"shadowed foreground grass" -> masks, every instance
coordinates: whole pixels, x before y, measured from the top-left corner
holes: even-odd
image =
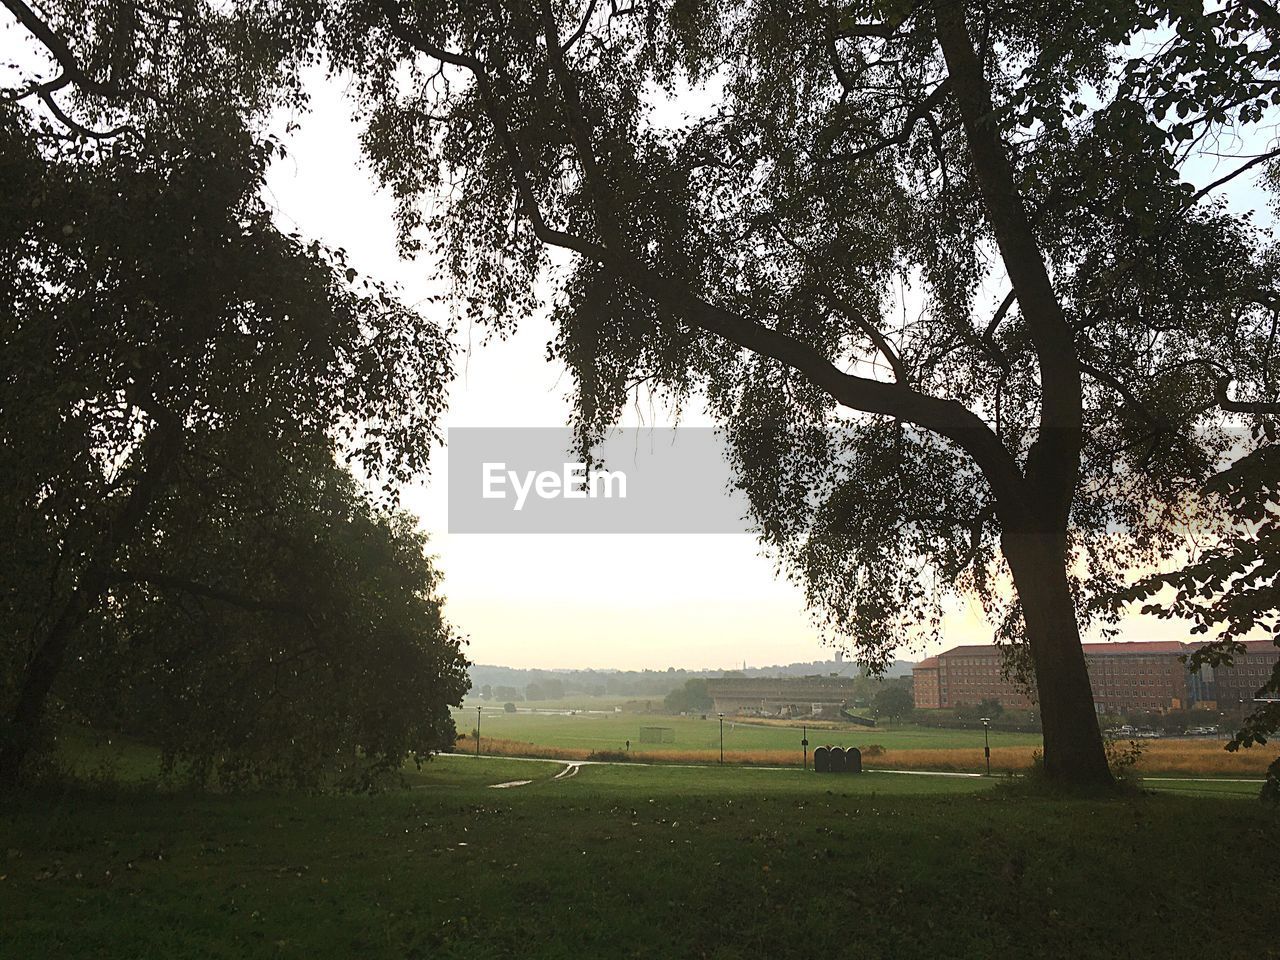
[[[1274,865],[1280,861],[1280,832],[1274,812],[1240,799],[1165,795],[1106,801],[1035,799],[992,788],[986,781],[872,773],[859,777],[822,777],[797,771],[589,766],[558,781],[561,764],[445,757],[413,776],[415,789],[374,796],[193,796],[128,790],[67,793],[0,800],[0,957],[387,957],[846,957],[1147,956],[1280,957],[1275,930]],[[529,785],[494,791],[488,784],[532,779]]]

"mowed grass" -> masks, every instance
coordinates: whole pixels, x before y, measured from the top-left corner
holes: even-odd
[[[0,800],[0,957],[361,958],[809,958],[1181,956],[1213,931],[1207,954],[1220,958],[1280,958],[1275,929],[1274,870],[1280,847],[1275,814],[1255,803],[1211,797],[1161,795],[1102,801],[1033,799],[979,780],[878,773],[842,777],[757,769],[583,766],[575,776],[555,779],[564,764],[442,757],[411,778],[416,788],[373,796],[190,796],[129,790],[66,793]],[[515,780],[533,783],[496,791],[488,785]]]
[[[719,719],[619,713],[543,713],[521,710],[513,714],[490,708],[481,715],[481,752],[509,756],[535,756],[559,759],[584,759],[596,752],[623,753],[630,739],[630,754],[637,760],[694,763],[719,761],[720,735]],[[864,764],[872,768],[980,772],[985,770],[982,730],[941,729],[906,725],[809,730],[810,752],[821,743],[858,747],[864,751]],[[1222,741],[1203,739],[1142,740],[1138,772],[1147,775],[1262,777],[1276,753],[1264,748],[1227,752]],[[802,765],[801,727],[726,719],[724,725],[724,757],[729,763],[777,766]],[[1041,744],[1040,735],[991,731],[992,770],[1000,774],[1026,771]],[[674,743],[641,742],[641,727],[669,727]],[[459,731],[475,729],[475,710],[454,712]],[[474,749],[474,740],[463,739],[457,749],[466,752]],[[871,744],[885,748],[883,754],[866,750]]]
[[[481,737],[530,742],[561,748],[616,751],[623,750],[628,739],[634,752],[647,753],[669,750],[698,751],[719,750],[721,725],[713,714],[706,718],[626,713],[539,713],[524,709],[511,714],[489,707],[481,715]],[[884,726],[873,728],[851,726],[843,730],[809,729],[810,748],[825,743],[863,747],[874,743],[889,749],[916,749],[983,748],[982,730],[935,729],[910,725]],[[761,750],[793,752],[798,759],[801,755],[802,726],[785,726],[726,718],[724,722],[724,749],[739,753]],[[993,732],[991,736],[992,746],[1040,746],[1040,737],[1036,734]],[[675,740],[671,743],[640,742],[642,727],[669,727]],[[455,723],[460,731],[469,732],[477,726],[475,709],[454,711]]]

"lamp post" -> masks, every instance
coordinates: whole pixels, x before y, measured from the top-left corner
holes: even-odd
[[[980,719],[984,726],[984,753],[986,764],[986,775],[991,776],[991,768],[989,738],[989,729],[990,717],[982,717]]]
[[[480,755],[480,732],[481,710],[481,706],[477,704],[477,715],[476,738],[476,753],[477,759]]]
[[[804,770],[807,771],[807,749],[809,742],[807,738],[807,725],[802,725],[802,745],[804,757]]]
[[[724,761],[724,749],[723,726],[724,713],[718,713],[720,733],[720,764],[722,765]]]

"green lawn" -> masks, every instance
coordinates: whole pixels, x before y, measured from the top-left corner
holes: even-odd
[[[1257,804],[1223,797],[1161,795],[1109,801],[1053,801],[1016,795],[982,780],[875,773],[844,777],[744,768],[583,766],[577,775],[555,781],[564,764],[442,757],[412,777],[414,788],[375,796],[194,796],[123,790],[76,791],[0,801],[0,956],[7,958],[479,958],[518,957],[863,958],[1192,956],[1276,958],[1274,865],[1280,860],[1277,817]],[[489,784],[528,779],[527,785],[494,791]]]
[[[558,713],[537,713],[523,708],[513,714],[503,712],[501,707],[486,707],[481,714],[481,736],[524,741],[552,747],[598,750],[622,750],[629,739],[633,750],[641,753],[656,749],[705,750],[719,749],[719,721],[712,715],[707,718],[621,713],[584,712],[573,715]],[[982,730],[937,729],[906,724],[871,728],[851,726],[843,730],[809,730],[811,746],[827,742],[863,747],[874,743],[889,749],[942,749],[958,747],[982,748]],[[724,723],[725,750],[793,750],[800,755],[801,726],[787,727],[749,723],[727,718]],[[1040,745],[1040,735],[992,731],[992,747]],[[673,731],[674,743],[640,743],[640,728],[647,726],[669,727]],[[476,728],[476,709],[454,710],[455,723],[460,731],[468,732]]]

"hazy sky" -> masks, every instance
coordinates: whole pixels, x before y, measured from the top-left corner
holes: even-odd
[[[421,517],[444,571],[448,615],[470,638],[469,656],[475,661],[526,667],[715,667],[739,664],[762,665],[832,657],[809,624],[800,589],[780,578],[753,538],[746,535],[449,535],[446,531],[445,449],[434,456],[431,479],[403,492],[403,504]],[[351,121],[340,83],[314,72],[310,112],[276,119],[280,133],[290,118],[300,126],[288,139],[290,156],[274,165],[269,177],[270,197],[282,226],[346,249],[357,269],[400,286],[403,299],[428,311],[445,308],[425,304],[425,297],[446,290],[429,261],[403,262],[395,253],[390,198],[376,191],[359,155],[358,130]],[[567,371],[544,360],[551,325],[541,320],[526,324],[508,341],[486,343],[483,328],[460,332],[459,376],[452,388],[445,426],[565,426],[569,414]],[[942,642],[901,652],[912,659],[958,643],[988,642],[992,633],[973,602],[958,601],[944,621]],[[6,17],[0,27],[0,52],[8,59],[32,65],[31,43]],[[1125,639],[1182,638],[1179,627],[1137,618],[1126,629]],[[646,426],[671,424],[671,417],[660,410],[646,412]],[[695,409],[684,413],[682,425],[703,426],[710,422]]]

